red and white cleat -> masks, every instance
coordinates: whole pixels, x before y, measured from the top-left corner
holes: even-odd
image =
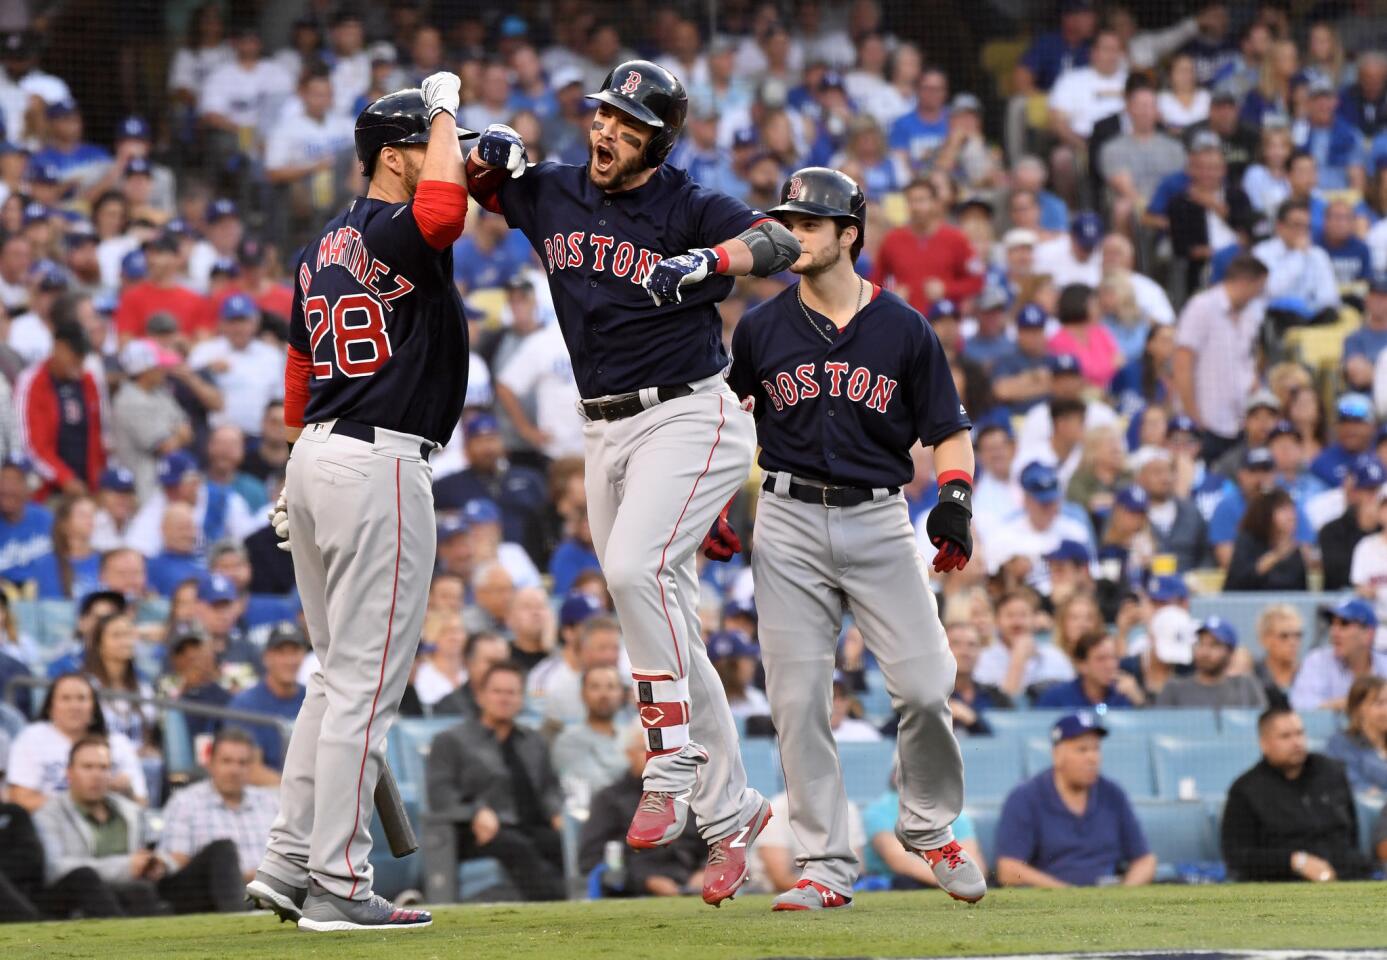
[[[809,911],[851,907],[853,900],[815,881],[806,878],[800,880],[795,886],[774,898],[772,911]]]
[[[985,879],[977,866],[955,840],[942,847],[918,852],[929,864],[942,889],[955,899],[969,903],[976,903],[985,896],[987,889]]]
[[[645,791],[642,796],[628,830],[626,839],[629,846],[639,849],[648,849],[668,844],[681,835],[685,828],[688,816],[690,791],[679,794],[655,791]]]
[[[772,815],[770,802],[763,799],[762,804],[749,822],[731,834],[710,844],[702,896],[705,903],[717,907],[722,902],[735,896],[739,889],[749,878],[747,854],[752,845],[770,820]]]

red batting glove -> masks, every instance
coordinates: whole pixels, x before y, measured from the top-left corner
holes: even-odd
[[[713,523],[701,546],[704,555],[715,562],[727,562],[736,554],[741,552],[743,548],[739,536],[728,520],[728,513],[731,503],[730,499]]]
[[[938,550],[933,561],[933,568],[936,573],[942,573],[962,570],[968,562],[968,557],[957,544],[939,537],[936,543]]]

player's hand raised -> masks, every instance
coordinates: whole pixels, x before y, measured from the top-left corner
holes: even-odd
[[[524,172],[527,160],[524,142],[519,133],[509,126],[502,124],[491,124],[484,130],[475,148],[479,160],[487,166],[506,169],[514,179]]]
[[[460,79],[456,74],[444,71],[427,76],[420,87],[427,108],[430,122],[441,111],[455,117],[460,105]]]
[[[270,523],[281,542],[276,545],[281,550],[287,552],[291,550],[289,539],[290,534],[286,495],[282,489],[279,496],[273,507],[268,510]]]
[[[682,301],[681,287],[699,283],[715,272],[716,256],[711,249],[702,249],[659,261],[644,279],[642,285],[651,296],[657,307],[667,303],[678,303]]]

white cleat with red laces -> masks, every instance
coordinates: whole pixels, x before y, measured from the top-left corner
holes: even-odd
[[[789,911],[806,911],[823,910],[852,907],[852,898],[845,896],[818,882],[806,878],[800,880],[795,886],[777,896],[773,902],[772,912]]]
[[[957,841],[952,841],[942,847],[917,852],[928,862],[942,889],[955,899],[963,902],[976,903],[984,897],[987,891],[986,882],[981,872]]]

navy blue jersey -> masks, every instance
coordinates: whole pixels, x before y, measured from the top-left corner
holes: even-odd
[[[929,447],[972,426],[957,393],[945,352],[931,327],[917,311],[891,292],[877,291],[869,303],[840,332],[828,318],[800,305],[797,283],[745,313],[732,337],[733,363],[728,382],[741,399],[753,398],[762,468],[830,483],[862,487],[902,486],[911,481],[914,471],[910,450],[917,440]]]
[[[451,246],[437,251],[424,238],[414,218],[412,203],[394,204],[361,196],[325,227],[318,241],[305,247],[295,268],[296,288],[290,327],[290,344],[312,360],[304,423],[342,418],[447,443],[459,419],[467,388],[468,340],[461,299],[454,285]]]
[[[524,233],[547,270],[555,309],[570,354],[578,390],[584,399],[691,382],[717,374],[727,363],[716,304],[732,291],[733,278],[719,275],[682,289],[682,302],[655,306],[641,282],[659,259],[718,244],[739,235],[764,217],[734,198],[699,187],[686,173],[665,163],[638,189],[609,194],[592,184],[586,167],[545,162],[528,168],[522,177],[504,180],[497,195],[508,223]]]

